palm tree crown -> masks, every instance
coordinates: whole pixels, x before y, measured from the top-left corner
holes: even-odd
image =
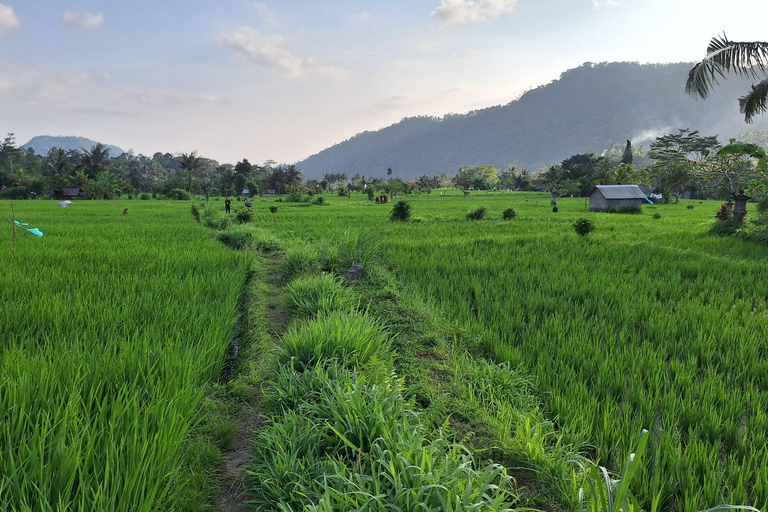
[[[724,33],[722,37],[714,37],[709,44],[706,57],[689,71],[686,87],[686,92],[696,97],[706,98],[718,82],[718,77],[725,78],[726,74],[732,72],[739,76],[761,80],[759,83],[751,86],[751,91],[739,99],[740,110],[745,116],[745,121],[750,124],[756,115],[768,111],[768,42],[730,42]]]

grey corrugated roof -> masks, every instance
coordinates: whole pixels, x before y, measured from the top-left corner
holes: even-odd
[[[642,191],[638,185],[597,185],[596,187],[606,199],[633,199],[635,198],[644,199],[648,196]]]

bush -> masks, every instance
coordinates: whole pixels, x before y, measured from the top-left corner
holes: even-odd
[[[552,212],[557,213],[559,211],[558,206],[555,205],[554,207],[553,205]]]
[[[408,202],[404,200],[399,200],[393,207],[390,213],[390,221],[408,221],[411,216],[411,206]]]
[[[469,212],[466,216],[467,219],[472,220],[480,220],[484,218],[487,212],[487,207],[481,206]]]
[[[172,200],[191,200],[191,196],[187,191],[180,189],[176,188],[169,191],[166,197]]]
[[[639,206],[625,206],[623,207],[613,207],[608,209],[606,213],[632,214],[638,214],[642,213],[642,208]]]
[[[737,233],[742,224],[730,218],[723,219],[717,218],[709,230],[708,233],[715,236],[731,236]]]
[[[274,214],[275,213],[278,211],[278,207],[276,206],[270,206],[269,208],[270,212]]]
[[[509,220],[515,218],[517,215],[516,211],[512,208],[508,208],[503,211],[502,215],[502,219],[505,220]]]
[[[27,188],[22,186],[18,186],[16,187],[12,187],[5,191],[0,194],[0,198],[7,199],[15,199],[19,200],[24,199],[29,199],[29,194]]]
[[[238,223],[245,224],[251,222],[254,218],[255,215],[253,211],[247,208],[236,211],[235,218]]]
[[[312,204],[316,205],[320,205],[327,204],[322,196],[317,196],[312,202]]]
[[[593,220],[582,217],[573,223],[573,227],[576,232],[580,236],[585,236],[591,232],[596,228]]]
[[[350,311],[355,308],[357,302],[351,289],[347,288],[344,284],[330,274],[308,275],[298,276],[286,286],[285,306],[289,315],[294,318],[313,319],[322,314],[326,314],[335,311]]]
[[[303,273],[316,273],[319,269],[318,258],[318,254],[314,247],[309,245],[299,245],[288,250],[283,258],[281,265],[283,275],[285,280],[289,280]]]
[[[655,212],[657,213],[654,213],[653,218],[656,219],[661,219],[662,217],[662,216],[659,212]]]
[[[140,200],[149,200],[151,197],[151,195],[147,193],[142,193],[139,197]]]

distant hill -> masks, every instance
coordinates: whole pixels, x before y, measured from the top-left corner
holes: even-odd
[[[36,136],[21,147],[25,149],[32,147],[37,155],[46,155],[53,147],[66,150],[80,150],[85,149],[90,151],[97,142],[82,137],[68,136]],[[110,157],[117,157],[125,151],[117,146],[103,144],[109,151]]]
[[[657,137],[684,128],[698,130],[703,135],[718,135],[721,142],[751,130],[768,128],[768,116],[759,117],[753,125],[747,125],[738,110],[738,98],[748,92],[751,81],[732,77],[721,82],[709,99],[698,101],[684,92],[686,76],[692,64],[644,64],[623,62],[598,64],[588,63],[565,72],[557,80],[529,91],[511,103],[463,114],[440,117],[412,117],[375,132],[364,132],[297,163],[297,167],[310,179],[317,179],[328,173],[340,173],[385,176],[387,168],[392,168],[394,176],[411,179],[427,174],[454,174],[460,166],[487,164],[501,167],[511,162],[521,168],[536,171],[578,153],[599,152],[615,143],[623,146],[628,138],[636,146],[645,142],[645,147]]]

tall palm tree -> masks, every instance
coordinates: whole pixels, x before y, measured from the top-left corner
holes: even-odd
[[[192,176],[194,172],[199,171],[202,167],[202,162],[201,157],[197,155],[195,151],[187,154],[183,153],[175,159],[181,164],[181,169],[187,171],[188,183],[188,193],[191,193],[191,186]]]
[[[80,153],[80,162],[77,167],[77,169],[84,169],[89,178],[94,178],[105,166],[110,165],[109,160],[109,149],[100,143],[96,143],[91,149],[90,151],[83,149],[82,153]]]
[[[706,98],[718,82],[718,76],[725,79],[726,73],[732,72],[742,77],[750,78],[761,81],[755,85],[751,85],[751,91],[745,96],[739,98],[740,111],[745,115],[745,121],[750,124],[756,115],[768,111],[768,42],[730,42],[724,33],[722,37],[714,37],[709,44],[706,57],[689,71],[686,87],[686,92],[696,97]]]

